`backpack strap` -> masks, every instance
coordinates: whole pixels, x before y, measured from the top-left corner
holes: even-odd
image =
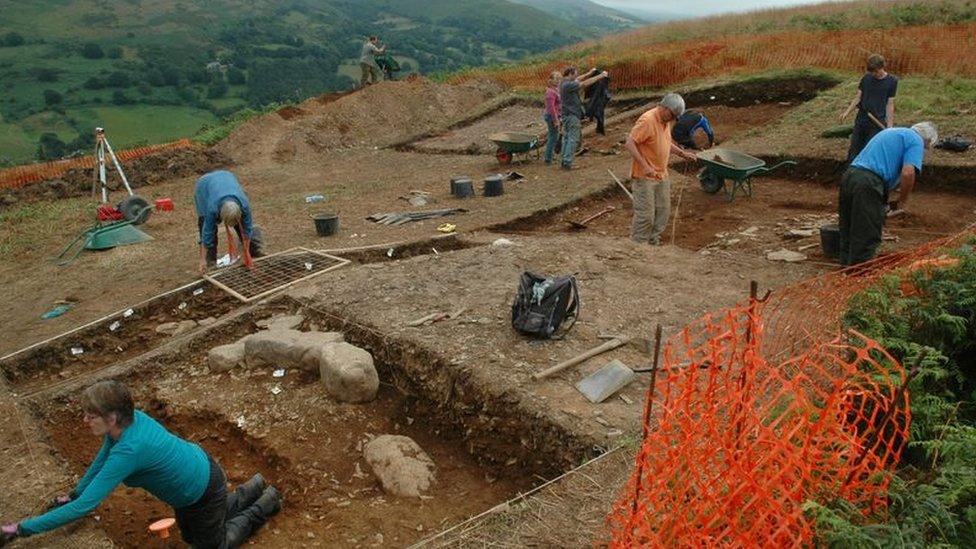
[[[572,293],[571,299],[567,305],[567,313],[564,321],[564,325],[560,327],[560,333],[558,337],[552,337],[549,339],[555,339],[560,340],[565,338],[565,336],[578,319],[580,308],[580,300],[576,276],[579,273],[575,273],[569,276]],[[567,325],[565,321],[569,321]]]

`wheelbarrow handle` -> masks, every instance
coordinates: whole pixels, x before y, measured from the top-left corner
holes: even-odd
[[[782,166],[786,166],[788,165],[793,166],[797,165],[797,162],[792,160],[785,160],[771,166],[763,166],[758,169],[753,173],[763,174],[768,173]]]

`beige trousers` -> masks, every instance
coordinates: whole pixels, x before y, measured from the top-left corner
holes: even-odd
[[[634,180],[632,184],[633,190],[634,212],[631,237],[635,242],[656,244],[660,243],[660,238],[666,227],[670,215],[671,205],[671,184],[669,180],[657,181],[643,178]]]

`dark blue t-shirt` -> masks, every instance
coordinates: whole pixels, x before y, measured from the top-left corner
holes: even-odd
[[[898,84],[898,79],[889,73],[882,79],[876,79],[872,73],[865,73],[860,82],[858,88],[861,92],[860,107],[857,117],[859,123],[872,123],[864,111],[869,112],[885,124],[887,118],[886,111],[888,100],[896,96]]]
[[[573,116],[578,118],[582,118],[583,110],[581,99],[579,93],[582,85],[574,78],[564,81],[560,84],[559,89],[561,104],[561,114],[563,117],[568,116]]]

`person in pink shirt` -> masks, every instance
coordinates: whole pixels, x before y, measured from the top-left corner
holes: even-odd
[[[545,94],[543,118],[546,122],[548,130],[546,142],[546,148],[544,158],[545,164],[551,164],[556,145],[560,138],[560,130],[561,124],[560,120],[561,102],[558,87],[562,79],[562,74],[558,71],[553,71],[550,76]]]

